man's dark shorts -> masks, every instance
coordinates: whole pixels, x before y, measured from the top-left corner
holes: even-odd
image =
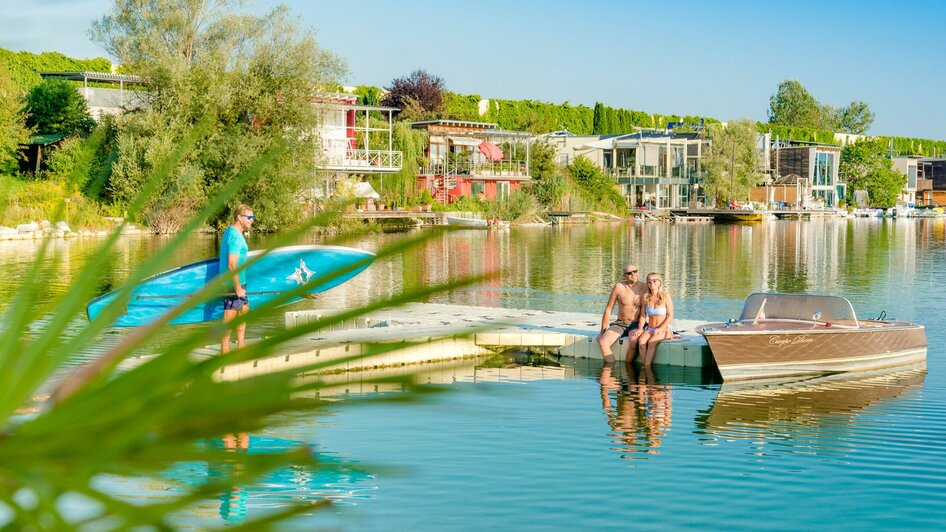
[[[248,305],[248,298],[244,297],[238,297],[235,295],[229,295],[224,297],[224,310],[229,310],[238,311],[242,310],[245,305]]]
[[[617,320],[612,322],[606,331],[611,331],[615,332],[620,333],[619,338],[623,338],[629,336],[637,326],[637,322],[628,322],[621,320]]]

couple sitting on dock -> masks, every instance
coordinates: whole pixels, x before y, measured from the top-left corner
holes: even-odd
[[[647,273],[646,282],[640,282],[638,268],[632,264],[628,264],[623,271],[624,278],[613,287],[602,318],[601,331],[597,339],[605,362],[614,361],[614,355],[611,349],[612,344],[620,338],[627,337],[629,341],[626,361],[631,362],[639,352],[642,366],[650,366],[653,362],[657,346],[661,341],[674,337],[670,326],[673,316],[673,304],[669,293],[663,289],[662,278],[657,272]],[[617,320],[611,322],[611,316],[615,303],[618,303]]]

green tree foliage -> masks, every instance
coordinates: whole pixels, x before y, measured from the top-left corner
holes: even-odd
[[[614,180],[603,173],[601,169],[586,157],[576,157],[568,167],[568,171],[578,188],[579,195],[589,203],[610,212],[623,214],[627,212],[626,202],[623,196],[616,190]]]
[[[921,155],[935,157],[941,157],[946,156],[946,141],[918,138],[896,137],[875,137],[889,147],[888,150],[892,150],[894,155]]]
[[[358,103],[362,105],[377,106],[381,106],[381,91],[379,88],[372,86],[359,85],[354,89],[354,94],[358,95]]]
[[[779,84],[777,91],[770,99],[769,123],[797,128],[829,130],[855,134],[865,134],[873,122],[874,116],[866,102],[854,100],[846,107],[835,109],[831,105],[819,103],[798,80],[786,80]]]
[[[853,134],[866,134],[873,122],[875,117],[874,113],[870,111],[868,104],[862,101],[853,101],[847,106],[836,111],[836,116],[837,128],[841,131]]]
[[[21,96],[42,81],[38,72],[63,72],[67,71],[110,72],[112,63],[106,58],[84,59],[71,58],[57,52],[44,52],[40,54],[34,54],[26,51],[16,52],[0,48],[0,63],[5,63],[5,68]]]
[[[788,140],[832,145],[836,144],[834,132],[830,130],[814,129],[776,125],[772,124],[760,122],[756,124],[756,130],[760,133],[771,133],[773,140],[777,138],[783,141]]]
[[[51,79],[32,88],[26,98],[26,126],[41,134],[59,134],[68,135],[89,133],[95,124],[88,110],[87,102],[79,93],[76,87],[69,82],[64,80]]]
[[[729,200],[744,201],[748,199],[750,188],[763,182],[765,176],[761,171],[760,157],[756,145],[757,136],[755,122],[746,118],[729,122],[725,127],[718,125],[710,128],[709,133],[711,147],[704,160],[705,175],[704,186],[708,197],[715,197],[717,206],[722,206]]]
[[[812,129],[820,129],[822,122],[821,118],[822,109],[820,104],[798,80],[785,80],[779,84],[776,94],[770,97],[769,123],[774,124]]]
[[[21,107],[20,92],[4,63],[0,60],[0,171],[7,169],[16,161],[19,145],[29,141],[29,130],[25,125],[25,117]]]
[[[117,0],[110,13],[94,24],[92,35],[107,50],[150,81],[152,98],[149,110],[122,118],[117,137],[119,159],[108,185],[115,199],[125,203],[147,175],[164,163],[164,157],[197,125],[206,134],[197,141],[201,149],[190,154],[167,175],[160,192],[139,215],[157,230],[174,230],[220,186],[246,170],[256,156],[279,144],[285,146],[245,188],[241,200],[255,206],[261,230],[275,230],[292,225],[300,218],[304,190],[313,185],[315,159],[311,132],[317,120],[310,99],[314,88],[324,87],[344,73],[343,63],[333,54],[319,48],[311,33],[300,32],[288,10],[280,6],[261,16],[238,12],[236,0],[195,0],[184,3],[168,0],[142,3],[137,0]],[[222,224],[228,216],[224,208],[215,217]]]
[[[556,152],[555,147],[549,144],[538,142],[531,145],[530,154],[530,171],[533,181],[530,191],[536,198],[540,204],[548,208],[557,209],[561,207],[563,200],[568,192],[568,182],[564,176],[562,168],[554,162]]]
[[[394,79],[386,89],[386,93],[382,101],[384,105],[401,109],[397,116],[406,120],[421,120],[435,117],[443,109],[445,88],[443,78],[430,74],[423,70],[416,70],[407,76]]]
[[[482,98],[478,95],[462,95],[446,91],[444,95],[445,104],[442,113],[442,117],[456,120],[479,121],[483,120],[479,113],[479,103]]]
[[[489,101],[489,107],[484,117],[485,121],[498,123],[501,128],[513,130],[528,131],[535,133],[543,133],[559,130],[566,129],[575,134],[591,134],[593,125],[593,110],[585,106],[573,106],[566,102],[560,105],[531,100],[506,100],[494,99]]]
[[[399,206],[405,206],[409,198],[415,195],[417,170],[422,165],[427,142],[427,131],[412,128],[409,123],[402,121],[393,124],[392,139],[393,149],[402,153],[402,168],[396,173],[389,176],[379,177],[371,179],[373,187],[380,192],[385,200]]]
[[[884,156],[888,145],[882,139],[864,139],[846,146],[842,150],[839,170],[840,176],[847,181],[848,201],[852,203],[855,190],[867,190],[871,207],[889,207],[894,206],[906,182],[906,176],[894,169],[891,160]]]

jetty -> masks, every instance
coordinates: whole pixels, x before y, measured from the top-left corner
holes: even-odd
[[[278,354],[259,360],[235,363],[221,368],[219,378],[234,379],[270,371],[278,371],[338,360],[327,372],[338,373],[495,355],[510,351],[546,354],[558,358],[581,359],[602,359],[595,337],[599,334],[601,315],[596,313],[561,312],[423,303],[415,303],[400,307],[385,309],[320,330],[282,345]],[[694,331],[706,321],[674,320],[673,327],[678,337],[661,343],[656,352],[654,365],[712,369],[714,363],[705,340]],[[284,314],[287,329],[338,314],[341,309],[291,311]],[[625,359],[628,343],[625,339],[616,341],[612,349],[618,361]],[[219,356],[219,346],[209,346],[197,351],[196,356]],[[393,345],[392,350],[379,354],[370,354],[372,349],[386,344]],[[349,359],[360,354],[370,355],[362,358]]]

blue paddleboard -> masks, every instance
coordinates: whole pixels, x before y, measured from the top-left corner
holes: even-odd
[[[313,278],[328,274],[362,260],[374,257],[372,253],[352,248],[335,246],[304,245],[277,248],[251,266],[246,271],[247,292],[251,309],[301,285]],[[198,291],[219,273],[218,257],[183,266],[149,277],[133,288],[131,298],[124,312],[113,325],[130,327],[146,325],[160,317]],[[173,320],[170,324],[183,324],[219,320],[223,317],[223,298],[217,298],[191,308]],[[93,321],[117,296],[119,291],[112,291],[90,301],[87,306],[88,318]],[[360,267],[314,287],[309,293],[320,293],[346,282],[369,266],[369,262]],[[262,252],[258,249],[247,254],[247,261]],[[302,298],[294,298],[286,303],[297,301]]]

